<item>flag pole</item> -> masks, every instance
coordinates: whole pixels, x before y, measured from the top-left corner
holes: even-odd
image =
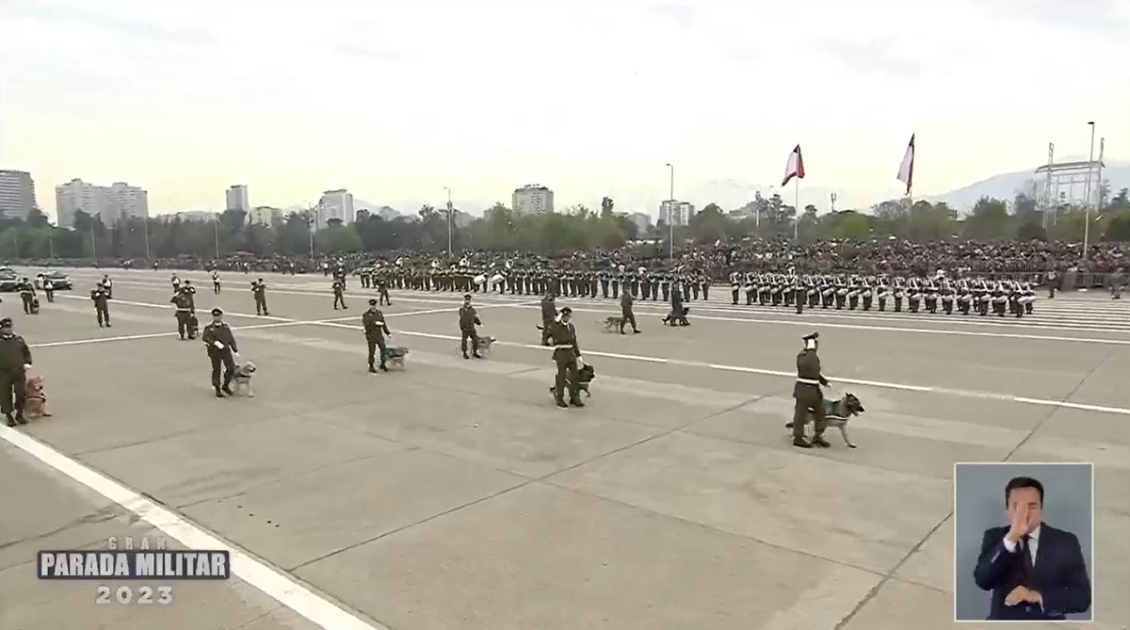
[[[799,240],[799,220],[801,215],[799,205],[799,178],[795,178],[794,197],[794,240]]]

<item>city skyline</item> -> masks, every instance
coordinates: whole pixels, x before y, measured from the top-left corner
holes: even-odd
[[[547,2],[528,7],[503,4],[468,7],[427,2],[374,7],[332,2],[284,5],[267,20],[253,3],[225,3],[223,21],[167,6],[112,0],[93,10],[80,1],[8,3],[0,11],[0,56],[9,61],[0,80],[6,99],[0,107],[0,168],[30,171],[42,187],[82,176],[84,180],[141,182],[156,214],[217,207],[216,192],[240,181],[254,190],[255,205],[287,207],[317,203],[319,192],[344,185],[358,198],[410,212],[424,203],[443,207],[448,186],[456,206],[478,211],[506,198],[522,182],[543,181],[555,191],[558,209],[614,197],[618,210],[656,211],[669,194],[666,162],[675,165],[675,199],[735,208],[778,181],[790,149],[802,144],[808,173],[801,185],[801,202],[827,207],[828,192],[836,192],[844,209],[902,195],[896,173],[910,134],[917,134],[916,197],[944,192],[995,174],[1038,166],[1052,141],[1061,155],[1088,155],[1088,121],[1095,120],[1111,161],[1130,158],[1130,71],[1124,34],[1130,9],[1125,2],[1092,2],[1083,13],[1061,0],[924,3],[898,16],[883,6],[813,3],[747,7],[720,2],[596,7]],[[497,99],[488,95],[512,92],[533,80],[539,98]],[[344,85],[335,98],[299,85]],[[53,215],[50,195],[40,195],[40,204]]]

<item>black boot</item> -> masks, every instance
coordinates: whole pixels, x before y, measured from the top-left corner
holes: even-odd
[[[830,443],[826,441],[822,435],[817,435],[813,437],[812,442],[813,446],[824,448],[830,448]]]
[[[225,397],[223,392],[219,389],[217,389],[219,388],[215,389],[215,397],[217,398],[221,398],[221,399]]]
[[[17,411],[15,417],[15,422],[19,425],[27,425],[28,422],[21,411]]]
[[[792,444],[796,447],[800,448],[811,449],[812,445],[805,438],[802,437],[798,438],[794,438]]]
[[[375,368],[373,364],[369,364],[368,368],[368,372],[371,373],[377,373],[377,369]]]
[[[7,427],[17,427],[16,423],[11,413],[10,412],[5,414],[5,423]]]
[[[578,398],[573,398],[569,401],[569,405],[580,408],[585,406],[583,402]]]
[[[559,398],[555,398],[556,406],[560,408],[568,408],[568,404],[564,401],[564,399]]]

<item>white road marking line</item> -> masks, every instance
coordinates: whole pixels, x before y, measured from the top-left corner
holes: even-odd
[[[1083,410],[1122,415],[1130,415],[1130,408],[1126,408],[1022,397],[999,393],[945,388],[829,376],[832,382],[906,391],[947,395],[955,397],[998,400],[1032,405]],[[795,373],[784,371],[682,360],[667,358],[586,350],[583,355],[648,363],[749,373],[767,376],[795,379]],[[282,318],[236,313],[225,313],[229,316],[289,321],[296,325],[303,324],[362,331],[361,325],[345,324],[330,320],[308,321],[287,320]],[[460,341],[458,336],[434,333],[398,330],[393,334],[443,340]],[[544,346],[513,342],[495,341],[496,345],[541,351],[552,350]],[[139,302],[118,302],[122,304],[153,308],[168,309],[172,306]],[[337,318],[342,321],[348,318]]]
[[[141,340],[168,337],[179,335],[176,331],[169,332],[94,338],[79,339],[31,344],[28,346],[35,349],[44,348],[63,347],[125,341]],[[233,327],[236,330],[261,329],[302,325],[314,322],[292,321],[285,322],[275,322],[267,324]]]
[[[273,568],[247,551],[146,498],[137,492],[66,456],[36,439],[12,429],[0,426],[0,438],[68,477],[121,506],[141,519],[191,549],[225,550],[229,552],[232,573],[314,624],[326,630],[389,630],[383,626],[366,621],[305,586],[293,578]]]

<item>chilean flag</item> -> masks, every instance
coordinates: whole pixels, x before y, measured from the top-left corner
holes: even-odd
[[[799,143],[790,154],[788,159],[785,176],[782,182],[781,187],[785,186],[788,182],[794,178],[801,179],[805,178],[805,172],[802,154]]]
[[[898,171],[897,179],[906,185],[906,193],[908,196],[911,192],[913,181],[915,154],[915,135],[913,133]]]

